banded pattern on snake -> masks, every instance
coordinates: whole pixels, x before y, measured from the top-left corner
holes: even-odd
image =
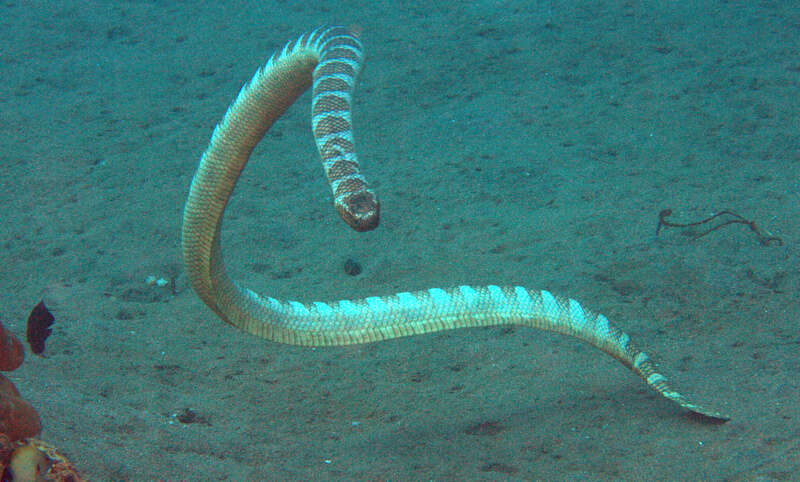
[[[275,53],[242,89],[216,128],[192,181],[184,213],[182,246],[189,282],[202,300],[223,320],[247,332],[272,341],[307,346],[325,346],[364,343],[453,329],[505,324],[515,324],[569,335],[595,346],[624,364],[656,391],[689,411],[717,420],[728,420],[726,415],[704,408],[674,390],[645,353],[634,347],[627,334],[611,324],[606,317],[583,308],[577,301],[544,291],[515,286],[458,287],[450,289],[432,289],[364,299],[306,303],[278,300],[239,286],[227,276],[222,258],[220,236],[223,214],[231,192],[252,151],[269,128],[313,82],[312,128],[339,215],[358,232],[377,227],[379,210],[377,198],[360,173],[351,130],[350,97],[363,58],[359,39],[343,27],[326,27],[307,33]]]

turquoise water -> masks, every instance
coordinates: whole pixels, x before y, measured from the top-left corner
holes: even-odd
[[[799,41],[800,10],[790,2],[343,2],[332,3],[78,2],[0,5],[0,231],[0,321],[22,340],[29,309],[43,299],[57,319],[43,358],[29,353],[23,367],[7,375],[42,417],[43,439],[57,446],[91,479],[605,479],[792,478],[799,467],[798,372],[800,161]],[[519,284],[569,296],[609,317],[655,358],[677,387],[733,416],[726,425],[706,425],[664,402],[612,358],[574,340],[520,328],[463,330],[363,346],[313,350],[279,345],[245,335],[219,321],[187,286],[179,248],[181,215],[191,177],[213,129],[240,87],[276,49],[309,29],[331,22],[359,28],[367,58],[354,97],[354,128],[364,172],[383,200],[381,227],[367,234],[352,233],[337,219],[309,131],[309,94],[302,96],[258,146],[231,200],[222,238],[230,273],[256,292],[304,301],[333,300],[464,284]],[[661,210],[670,208],[673,223],[695,222],[727,208],[784,242],[763,244],[746,224],[729,224],[696,239],[699,228],[656,228]],[[361,264],[362,274],[349,277],[343,267],[348,258]],[[145,282],[151,276],[168,281],[165,287]]]

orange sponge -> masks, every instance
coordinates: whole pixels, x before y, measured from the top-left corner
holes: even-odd
[[[0,371],[10,371],[14,370],[20,366],[24,358],[24,352],[22,344],[16,337],[5,329],[0,322]]]
[[[41,430],[41,424],[38,414],[28,402],[21,398],[19,393],[13,383],[4,376],[0,374],[0,434],[5,434],[12,442],[37,435]],[[0,371],[10,371],[19,367],[23,360],[24,356],[23,346],[15,336],[4,329],[0,323]]]
[[[6,434],[12,442],[18,440],[35,436],[41,432],[41,421],[35,409],[26,401],[20,397],[19,393],[13,383],[4,376],[0,374],[0,433]]]

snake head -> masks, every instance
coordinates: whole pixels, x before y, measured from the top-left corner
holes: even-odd
[[[341,218],[353,229],[358,232],[370,231],[378,226],[380,207],[376,194],[370,189],[365,189],[360,191],[343,196],[337,199],[335,203],[336,208]]]

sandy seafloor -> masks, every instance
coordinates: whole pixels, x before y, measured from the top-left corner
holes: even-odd
[[[5,2],[0,7],[0,260],[0,320],[23,339],[27,313],[42,298],[58,319],[43,358],[29,354],[22,368],[8,375],[43,416],[43,439],[55,444],[91,479],[685,479],[792,479],[800,468],[800,304],[800,226],[800,12],[795,2],[526,2],[70,2]],[[180,218],[191,177],[212,130],[240,87],[276,48],[303,32],[329,22],[361,28],[367,59],[355,95],[354,124],[363,170],[382,198],[382,224],[375,232],[357,234],[338,221],[310,133],[308,93],[299,100],[258,146],[228,208],[223,243],[231,275],[258,292],[301,301],[332,300],[463,284],[520,284],[569,296],[610,317],[656,360],[678,388],[733,417],[726,425],[705,424],[662,399],[615,360],[575,340],[521,328],[470,329],[345,348],[309,349],[274,344],[242,333],[218,320],[187,285],[179,249]],[[673,221],[693,221],[723,209],[735,210],[785,242],[763,247],[745,225],[729,225],[695,241],[687,228],[655,232],[659,210],[673,208]],[[176,293],[144,284],[149,275],[176,280]],[[362,275],[348,277],[342,266],[349,257],[363,265]]]

